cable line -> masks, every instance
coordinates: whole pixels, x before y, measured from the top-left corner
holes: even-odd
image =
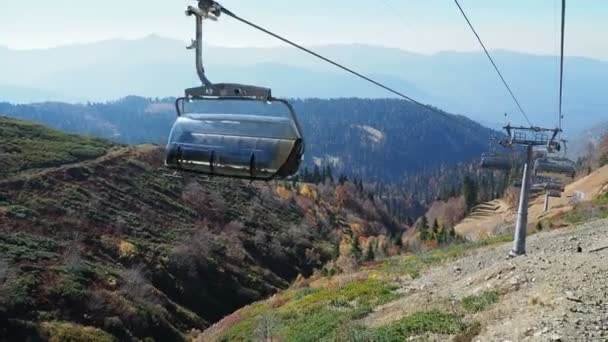
[[[485,45],[466,14],[460,4],[458,0],[454,0],[462,15],[463,15],[469,26],[479,42],[489,60],[498,74],[504,85],[517,105],[520,111],[530,126],[533,126],[529,119],[529,118],[506,81],[487,49]]]
[[[221,12],[243,23],[282,41],[296,48],[322,60],[339,68],[362,79],[388,91],[400,97],[429,110],[441,114],[446,114],[441,111],[430,106],[422,103],[396,90],[358,72],[341,64],[319,54],[278,34],[274,33],[239,16],[222,6],[213,1],[212,3],[217,6]]]
[[[560,74],[559,97],[559,128],[561,131],[562,127],[563,113],[562,109],[563,105],[563,86],[564,64],[564,59],[565,25],[566,4],[566,0],[562,0],[561,28],[561,43],[560,66]]]

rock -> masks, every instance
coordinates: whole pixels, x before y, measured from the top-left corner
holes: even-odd
[[[565,292],[566,298],[568,300],[576,302],[581,303],[582,301],[579,296],[577,296],[571,291],[567,291]]]
[[[550,340],[553,341],[562,341],[562,337],[560,335],[556,334],[552,334],[550,337]]]

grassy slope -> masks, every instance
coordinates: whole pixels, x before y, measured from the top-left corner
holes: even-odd
[[[58,131],[49,129],[39,125],[0,116],[0,178],[9,176],[16,173],[34,169],[39,169],[57,166],[100,157],[106,153],[114,145],[105,140],[65,134]]]
[[[307,274],[330,258],[334,248],[331,241],[354,220],[370,233],[389,230],[382,222],[371,221],[344,207],[336,207],[328,196],[321,199],[315,188],[304,191],[290,190],[283,186],[203,179],[189,176],[177,178],[161,168],[162,152],[155,146],[123,147],[101,140],[63,134],[34,124],[1,118],[0,129],[3,149],[0,160],[7,166],[0,178],[0,320],[10,320],[0,328],[0,338],[18,339],[35,336],[45,338],[51,335],[63,340],[79,336],[96,335],[101,340],[108,336],[122,340],[150,338],[158,340],[183,340],[192,329],[201,329],[240,307],[266,297],[287,286],[300,273]]]
[[[259,302],[235,312],[206,331],[199,337],[198,341],[248,341],[257,339],[278,338],[283,341],[400,341],[412,336],[428,334],[455,335],[464,338],[478,329],[476,323],[465,320],[466,316],[483,310],[498,300],[496,292],[481,293],[477,296],[465,298],[449,311],[429,310],[423,309],[419,312],[386,326],[370,328],[360,324],[359,320],[365,317],[383,304],[401,297],[400,293],[396,292],[400,277],[416,277],[427,268],[442,262],[459,257],[470,250],[507,241],[509,237],[499,237],[481,242],[462,244],[414,255],[395,257],[363,268],[356,273],[326,277],[316,277],[282,292],[263,302]]]
[[[480,242],[463,244],[413,255],[391,258],[364,268],[353,274],[314,278],[296,285],[266,301],[256,303],[234,313],[207,330],[199,337],[199,341],[250,341],[252,336],[263,339],[270,337],[285,341],[402,341],[415,336],[437,340],[446,340],[451,337],[458,341],[470,341],[479,331],[480,327],[474,316],[500,300],[500,293],[493,291],[482,292],[474,296],[469,296],[445,306],[441,309],[421,309],[385,326],[370,327],[363,324],[365,318],[384,304],[394,299],[403,299],[404,293],[394,292],[403,277],[418,277],[426,268],[448,260],[460,257],[469,250],[510,240],[509,236],[484,240]],[[562,227],[608,217],[608,194],[604,183],[600,182],[596,187],[600,194],[591,200],[579,203],[544,221],[544,226]],[[606,172],[601,169],[595,172]],[[531,230],[531,235],[537,231]]]

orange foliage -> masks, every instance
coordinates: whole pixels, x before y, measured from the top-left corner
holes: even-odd
[[[363,227],[361,224],[357,223],[352,223],[348,225],[350,226],[350,227],[355,234],[360,235],[363,233]]]
[[[368,237],[364,236],[359,236],[359,245],[363,247],[366,247],[368,242]]]
[[[387,250],[388,256],[391,257],[399,255],[400,253],[401,252],[399,247],[394,245],[392,245],[387,248]]]
[[[282,200],[286,201],[292,198],[292,193],[288,189],[280,185],[276,187],[275,191],[276,193]]]
[[[429,240],[431,241],[426,241],[422,242],[422,245],[424,249],[435,249],[439,247],[438,241],[434,240]]]

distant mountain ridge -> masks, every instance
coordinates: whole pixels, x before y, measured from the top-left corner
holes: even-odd
[[[95,43],[74,45],[42,50],[20,50],[0,49],[0,64],[4,67],[0,78],[0,100],[12,102],[31,102],[51,100],[76,101],[83,99],[101,101],[119,98],[129,94],[157,97],[176,96],[182,93],[184,88],[198,84],[194,70],[192,52],[184,50],[184,42],[152,35],[141,39],[129,40],[111,40]],[[504,122],[503,113],[508,111],[510,123],[524,123],[523,119],[482,53],[443,52],[431,55],[417,54],[394,48],[360,45],[329,45],[313,47],[315,50],[392,86],[425,103],[429,103],[453,113],[462,113],[479,121],[497,126]],[[263,48],[233,48],[212,46],[205,49],[205,61],[210,78],[214,81],[234,81],[270,86],[277,96],[301,98],[314,97],[322,98],[351,97],[378,98],[392,95],[289,47]],[[491,52],[535,125],[553,126],[557,123],[558,57],[525,54],[498,50]],[[565,62],[566,73],[565,98],[566,129],[574,130],[601,120],[608,102],[602,91],[608,87],[608,62],[569,56]],[[50,90],[57,95],[43,93],[38,96],[23,96],[18,88]]]

